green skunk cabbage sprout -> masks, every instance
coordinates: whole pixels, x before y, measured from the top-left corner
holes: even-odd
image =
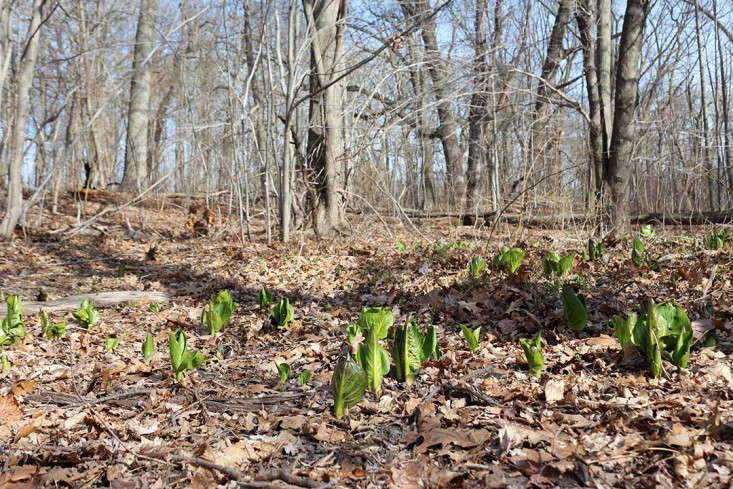
[[[494,267],[498,270],[505,270],[514,274],[518,271],[525,253],[524,251],[518,248],[511,248],[507,246],[503,246],[501,250],[494,258],[492,262]]]
[[[640,266],[644,265],[646,262],[646,253],[645,246],[643,242],[640,238],[634,238],[632,245],[632,256],[631,254],[632,261],[635,265]]]
[[[25,335],[25,331],[23,326],[22,307],[22,302],[19,296],[10,295],[6,298],[7,310],[7,315],[0,323],[0,345],[9,345],[23,339]]]
[[[647,224],[641,226],[640,230],[640,234],[645,237],[653,237],[655,233],[654,230],[651,225]]]
[[[601,242],[597,242],[590,238],[589,238],[588,243],[588,247],[587,251],[589,260],[595,260],[602,257],[603,253],[603,247]]]
[[[179,383],[184,377],[186,370],[192,370],[197,368],[205,362],[205,357],[197,350],[191,352],[187,350],[187,341],[184,333],[180,330],[169,334],[169,351],[171,364],[176,375],[176,379]]]
[[[304,369],[299,375],[298,377],[298,381],[301,386],[307,384],[310,379],[311,379],[312,375],[311,371],[308,369]]]
[[[359,343],[358,348],[358,362],[366,374],[367,380],[367,388],[371,391],[377,393],[381,390],[382,378],[390,371],[390,362],[389,357],[384,349],[379,343],[379,337],[376,324],[371,324],[369,329],[363,342]]]
[[[541,338],[541,332],[538,332],[534,340],[529,340],[524,338],[520,339],[520,344],[525,354],[528,363],[529,373],[536,378],[540,378],[544,363],[544,358],[542,353]]]
[[[414,319],[410,315],[403,326],[394,328],[394,337],[391,344],[391,352],[395,367],[395,371],[397,380],[412,384],[415,380],[422,365],[427,359],[436,356],[437,348],[437,335],[434,326],[430,326],[427,330],[423,331],[418,327]]]
[[[142,345],[142,354],[144,359],[149,362],[152,358],[154,354],[154,342],[152,334],[149,331],[146,336],[145,340]]]
[[[480,326],[473,330],[462,324],[460,324],[463,336],[467,343],[472,354],[475,354],[478,349],[479,344],[480,332]]]
[[[288,298],[283,298],[273,307],[271,315],[273,323],[279,328],[281,329],[285,329],[294,316],[294,309]]]
[[[576,295],[571,286],[565,285],[562,292],[563,312],[566,323],[576,332],[580,332],[584,330],[587,324],[587,320],[588,316],[583,297]]]
[[[730,238],[727,230],[726,229],[718,231],[714,231],[703,239],[703,245],[706,249],[711,250],[716,250],[720,249],[724,247],[726,243],[730,242]]]
[[[389,329],[394,324],[394,318],[391,309],[385,308],[363,308],[356,324],[364,337],[372,326],[374,325],[377,338],[381,340],[387,337]]]
[[[286,384],[290,376],[291,370],[291,366],[287,363],[275,363],[282,384]]]
[[[487,267],[487,262],[483,257],[475,256],[471,258],[468,264],[468,276],[473,279],[478,280]]]
[[[208,328],[209,334],[214,335],[219,331],[228,320],[237,307],[237,303],[233,302],[231,295],[228,290],[223,290],[211,298],[208,305],[208,310],[202,310],[201,319],[201,323]]]
[[[81,301],[79,309],[73,311],[72,314],[81,326],[88,329],[95,325],[101,318],[101,317],[98,311],[94,309],[93,302],[87,299]]]
[[[61,337],[64,337],[66,333],[66,320],[62,320],[62,322],[54,324],[48,318],[46,312],[42,309],[40,309],[40,315],[41,329],[43,338],[50,340]]]
[[[366,374],[360,365],[358,365],[348,352],[341,359],[334,369],[331,381],[331,392],[334,399],[334,415],[339,419],[345,415],[348,409],[359,403],[363,396],[367,386],[367,378]]]
[[[623,348],[630,342],[646,356],[649,370],[653,377],[660,377],[662,372],[662,359],[669,361],[679,368],[686,368],[689,359],[690,349],[693,339],[693,331],[691,323],[684,310],[670,302],[659,304],[650,301],[645,314],[638,316],[634,312],[625,319],[615,316],[611,320],[616,336]]]
[[[119,339],[115,337],[108,337],[105,342],[105,347],[106,351],[111,351],[117,348],[119,344]]]
[[[555,275],[559,277],[562,277],[566,275],[572,266],[575,256],[573,252],[561,258],[558,255],[551,251],[545,251],[542,264],[543,266],[543,271],[545,276]]]
[[[258,293],[258,298],[257,298],[260,309],[266,309],[272,305],[272,294],[263,286]]]

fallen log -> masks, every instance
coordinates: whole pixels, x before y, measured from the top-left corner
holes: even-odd
[[[727,224],[733,222],[733,209],[719,211],[693,212],[685,212],[669,214],[661,213],[651,213],[635,216],[631,218],[632,224],[663,224],[686,225],[723,224]]]
[[[22,303],[23,315],[38,313],[41,308],[48,312],[57,311],[66,311],[78,308],[82,300],[86,299],[91,300],[96,308],[132,302],[142,302],[146,303],[155,302],[170,302],[170,295],[164,292],[148,291],[114,291],[112,292],[102,292],[78,295],[47,301],[30,301]],[[7,313],[7,304],[3,301],[0,305],[0,316],[5,316]]]

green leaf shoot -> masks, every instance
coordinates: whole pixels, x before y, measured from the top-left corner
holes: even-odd
[[[238,304],[233,301],[229,291],[223,290],[211,298],[208,305],[208,309],[202,310],[201,319],[201,323],[207,327],[210,335],[214,335],[221,330],[223,326],[229,319],[232,314],[237,308]]]
[[[286,384],[290,376],[291,372],[291,366],[287,363],[279,363],[275,362],[276,367],[282,384]]]
[[[307,384],[312,377],[312,373],[309,369],[305,369],[299,374],[298,379],[298,381],[301,386]]]
[[[271,306],[273,301],[272,297],[272,293],[268,291],[265,287],[262,287],[258,293],[257,299],[259,307],[263,310],[267,309]]]
[[[80,307],[72,312],[73,317],[75,318],[81,327],[88,329],[92,328],[101,318],[100,314],[94,307],[93,302],[87,299],[83,299],[80,304]]]
[[[478,349],[479,344],[480,332],[481,327],[478,327],[474,330],[472,330],[466,326],[460,323],[460,328],[472,354],[475,354]]]
[[[152,334],[148,332],[144,341],[142,345],[142,354],[144,359],[149,362],[152,358],[154,354],[154,340]]]
[[[566,323],[576,332],[580,332],[584,330],[587,324],[588,314],[582,298],[576,295],[572,287],[565,285],[562,291],[563,312]]]
[[[349,409],[360,402],[363,396],[367,386],[367,379],[366,374],[360,365],[356,363],[348,352],[341,359],[336,366],[333,373],[330,386],[332,395],[334,399],[334,415],[339,419],[343,417]]]
[[[286,328],[294,316],[294,309],[287,297],[280,300],[273,308],[271,314],[272,321],[278,328],[282,329]]]
[[[524,338],[520,339],[520,344],[525,354],[527,361],[530,375],[540,379],[544,363],[544,359],[542,351],[541,338],[541,332],[538,332],[534,340],[529,340]]]

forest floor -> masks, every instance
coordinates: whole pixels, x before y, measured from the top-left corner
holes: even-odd
[[[659,270],[632,264],[630,242],[609,243],[602,258],[592,261],[580,258],[589,234],[582,230],[529,230],[501,225],[488,243],[488,230],[456,226],[447,219],[415,221],[418,230],[391,220],[389,233],[377,218],[351,217],[351,232],[330,242],[298,237],[290,244],[266,244],[262,219],[253,220],[252,242],[239,243],[239,223],[211,214],[197,225],[187,206],[170,204],[133,208],[108,213],[70,239],[68,229],[111,205],[63,200],[58,214],[29,215],[27,230],[0,249],[0,289],[30,305],[44,288],[49,300],[108,291],[164,292],[172,298],[169,302],[138,301],[98,308],[102,320],[87,331],[66,311],[49,312],[51,322],[68,321],[65,338],[43,339],[38,313],[24,314],[25,338],[3,350],[9,364],[0,374],[0,488],[61,487],[159,488],[180,487],[395,487],[590,487],[732,487],[733,455],[733,243],[713,252],[694,245],[713,228],[655,227],[655,236],[643,239]],[[345,330],[365,306],[391,307],[397,326],[411,314],[420,326],[436,326],[440,359],[427,361],[411,386],[386,376],[379,396],[370,392],[340,420],[333,416],[330,377],[347,343]],[[648,299],[674,302],[685,309],[696,329],[688,367],[680,370],[665,361],[661,379],[650,378],[645,362],[625,357],[610,325],[611,316],[643,311]],[[560,279],[546,279],[541,264],[544,250],[578,253],[565,282],[586,296],[589,324],[581,334],[568,329],[563,318]],[[467,264],[474,255],[491,260],[504,243],[526,250],[522,268],[513,276],[490,267],[477,281],[467,277]],[[190,348],[201,350],[207,362],[176,383],[168,352],[169,333],[183,328]],[[228,289],[239,308],[215,337],[202,328],[199,315],[213,294]],[[269,313],[257,307],[257,293],[263,286],[294,304],[295,318],[285,330],[271,326]],[[542,329],[545,368],[540,379],[529,376],[519,338],[530,338]],[[478,350],[471,354],[458,324],[481,329]],[[154,338],[155,352],[151,362],[144,361],[140,347],[149,332]],[[702,348],[701,331],[716,328],[718,346]],[[289,363],[293,373],[286,385],[281,382],[275,363]],[[296,378],[305,368],[314,374],[304,386]],[[119,346],[107,352],[107,338],[118,338]]]

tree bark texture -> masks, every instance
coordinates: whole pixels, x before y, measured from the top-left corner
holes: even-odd
[[[643,39],[643,32],[651,0],[629,0],[624,18],[617,68],[616,79],[615,102],[612,133],[607,171],[605,178],[610,192],[609,225],[611,233],[621,234],[628,228],[630,219],[629,192],[631,170],[631,160],[634,147],[634,115],[637,104],[637,95],[640,72],[639,65]]]
[[[150,115],[150,110],[152,67],[151,59],[153,51],[154,25],[159,0],[141,0],[138,21],[133,58],[133,67],[128,114],[128,122],[124,173],[121,187],[124,191],[137,193],[142,192],[147,184],[148,138],[148,127]]]
[[[339,191],[344,179],[341,160],[344,150],[343,131],[341,108],[345,90],[343,82],[332,83],[343,64],[343,37],[345,26],[343,22],[348,4],[348,0],[302,0],[311,37],[311,64],[310,87],[312,96],[310,100],[310,119],[307,148],[307,158],[312,178],[315,182],[317,202],[313,202],[314,222],[315,229],[319,236],[330,235],[339,228],[343,220],[343,211],[340,201]]]
[[[10,238],[21,218],[23,210],[21,169],[23,160],[26,125],[28,119],[30,94],[41,35],[40,30],[45,0],[34,0],[31,20],[28,31],[29,37],[25,51],[22,55],[19,68],[15,82],[16,90],[14,124],[11,130],[10,141],[8,150],[9,172],[7,204],[6,213],[0,225],[0,237]]]

